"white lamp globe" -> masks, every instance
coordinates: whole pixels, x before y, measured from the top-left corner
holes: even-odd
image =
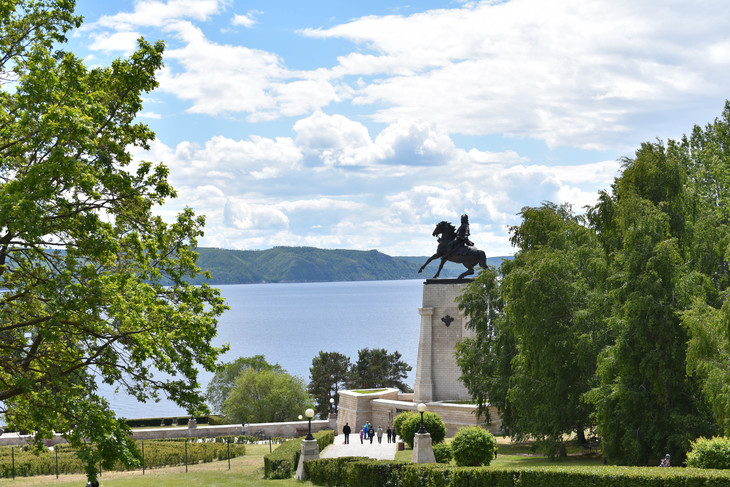
[[[426,410],[426,405],[423,403],[419,403],[417,407],[417,410],[422,413]]]
[[[314,415],[314,411],[312,408],[308,408],[305,412],[305,414],[308,418],[312,418]]]

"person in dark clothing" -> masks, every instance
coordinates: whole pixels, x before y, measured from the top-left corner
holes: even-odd
[[[387,440],[388,443],[391,443],[391,437],[392,431],[390,426],[389,424],[386,430]]]
[[[368,430],[368,435],[370,443],[372,444],[375,436],[375,432],[373,427],[371,426]]]
[[[343,427],[344,441],[345,444],[349,444],[349,436],[351,432],[351,427],[350,429],[349,423],[345,423],[347,424]]]

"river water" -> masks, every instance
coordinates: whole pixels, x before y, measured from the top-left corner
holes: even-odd
[[[413,367],[406,382],[412,386],[415,378],[420,322],[418,311],[422,301],[423,280],[401,280],[397,281],[376,281],[226,285],[218,286],[231,309],[219,318],[219,333],[213,344],[230,343],[230,350],[222,359],[227,362],[237,358],[263,354],[269,363],[278,363],[288,372],[310,382],[309,369],[313,359],[320,350],[348,355],[353,363],[357,360],[357,351],[363,348],[385,348],[390,352],[399,351],[404,361]],[[170,401],[163,400],[158,403],[140,403],[125,394],[115,393],[108,387],[102,387],[102,392],[118,415],[131,418],[183,415],[187,412]],[[212,376],[209,372],[200,375],[201,382],[205,387]]]

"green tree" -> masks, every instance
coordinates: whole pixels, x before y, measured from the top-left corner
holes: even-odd
[[[634,159],[625,159],[623,172],[614,184],[612,194],[602,194],[600,202],[590,216],[611,239],[602,239],[611,270],[613,307],[609,322],[616,342],[602,353],[597,374],[599,386],[587,396],[596,405],[598,429],[603,438],[603,453],[613,462],[623,464],[657,464],[661,455],[668,452],[681,463],[692,439],[712,432],[713,428],[695,382],[686,376],[686,355],[687,333],[680,324],[678,312],[690,305],[692,295],[698,292],[693,272],[686,258],[691,252],[692,241],[684,214],[686,198],[686,172],[677,154],[660,143],[642,145]]]
[[[199,370],[213,370],[221,349],[210,346],[219,316],[226,308],[218,291],[206,285],[192,287],[185,281],[199,273],[194,249],[205,222],[187,209],[170,225],[154,214],[152,208],[175,196],[165,165],[143,162],[132,168],[129,146],[147,147],[154,135],[145,125],[133,122],[142,105],[142,96],[157,86],[155,72],[162,67],[163,44],[139,40],[137,50],[127,59],[115,60],[110,67],[89,69],[73,54],[54,49],[63,42],[67,31],[81,24],[73,14],[74,0],[5,0],[0,6],[0,285],[5,290],[0,297],[0,410],[11,427],[38,432],[33,436],[38,446],[55,431],[61,431],[87,462],[89,478],[95,478],[100,459],[107,468],[119,459],[130,465],[137,454],[124,422],[117,419],[97,390],[97,380],[114,385],[142,401],[166,396],[191,413],[205,409],[197,377]]]
[[[392,387],[397,388],[404,392],[411,392],[410,388],[404,381],[412,367],[401,360],[401,354],[397,351],[389,354],[386,349],[373,349],[365,348],[358,351],[358,360],[352,367],[349,382],[349,388],[379,388]]]
[[[281,370],[270,369],[258,370],[251,368],[246,368],[236,379],[227,399],[223,402],[223,412],[232,421],[241,423],[248,422],[253,423],[293,421],[307,409],[312,406],[312,399],[308,396],[304,382],[301,378],[293,376]]]
[[[213,411],[219,412],[223,412],[223,404],[228,397],[235,382],[239,375],[246,370],[251,369],[255,371],[272,370],[279,372],[285,372],[279,364],[271,364],[266,361],[264,355],[258,355],[251,357],[241,357],[232,362],[222,364],[218,367],[214,376],[211,380],[207,387],[206,397]]]
[[[584,429],[590,425],[592,409],[583,401],[583,396],[592,386],[598,352],[610,341],[605,326],[606,303],[604,283],[607,276],[603,255],[592,230],[586,227],[582,218],[575,215],[568,204],[560,206],[545,202],[540,208],[523,208],[521,225],[511,228],[512,242],[519,249],[503,283],[506,319],[510,324],[518,352],[512,361],[512,374],[507,395],[517,414],[512,424],[515,435],[535,437],[544,451],[551,455],[565,456],[564,437],[575,432],[580,441],[584,440]]]
[[[345,386],[348,378],[351,365],[349,357],[337,352],[326,352],[320,351],[318,355],[313,358],[310,370],[310,381],[308,385],[308,392],[316,401],[316,411],[322,419],[326,418],[329,411],[330,405],[329,401],[330,397],[334,398],[335,404],[339,404],[339,397],[338,393],[339,389]]]
[[[545,203],[540,207],[522,209],[522,224],[511,228],[511,241],[518,249],[514,260],[503,264],[500,275],[492,269],[484,270],[459,298],[459,306],[470,319],[467,326],[476,331],[476,338],[462,340],[457,346],[457,362],[463,371],[461,379],[480,406],[480,414],[486,412],[487,401],[498,408],[503,420],[503,428],[513,436],[537,438],[542,448],[552,455],[566,452],[563,443],[565,435],[576,432],[581,439],[584,429],[590,425],[591,408],[583,401],[583,394],[591,388],[598,352],[610,341],[604,323],[608,300],[605,296],[606,264],[594,233],[569,206]]]
[[[501,417],[503,430],[510,434],[513,430],[514,418],[513,409],[508,400],[509,381],[512,374],[512,361],[517,353],[514,334],[505,316],[500,284],[512,265],[511,260],[505,260],[498,271],[490,267],[479,272],[473,283],[465,288],[458,300],[460,308],[469,319],[466,326],[476,332],[476,338],[464,338],[456,344],[456,360],[462,372],[460,379],[478,405],[478,414],[489,421],[487,405],[491,405],[497,408]]]
[[[694,263],[695,275],[685,281],[693,282],[698,289],[689,308],[681,313],[681,321],[690,336],[687,353],[687,371],[699,380],[702,391],[712,410],[714,419],[726,436],[730,434],[730,332],[727,325],[730,321],[730,305],[728,299],[730,244],[730,173],[727,169],[730,165],[730,102],[726,102],[722,116],[704,128],[695,127],[690,137],[684,137],[678,148],[688,175],[686,204],[687,222],[692,235],[693,242],[688,260]]]

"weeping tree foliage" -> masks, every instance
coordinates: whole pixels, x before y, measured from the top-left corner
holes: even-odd
[[[516,258],[496,271],[484,270],[463,294],[459,305],[470,318],[478,337],[464,341],[456,348],[463,381],[476,400],[498,406],[506,430],[513,435],[537,438],[550,451],[563,434],[594,426],[603,439],[603,454],[614,464],[655,465],[667,452],[681,464],[693,439],[720,431],[730,435],[730,305],[728,301],[730,238],[730,103],[726,103],[721,117],[678,141],[644,143],[632,158],[623,159],[623,168],[610,190],[599,192],[597,205],[587,210],[586,219],[574,215],[568,206],[549,204],[521,211],[522,223],[511,229],[513,245],[517,246]]]
[[[478,415],[488,421],[495,419],[489,417],[487,405],[496,406],[502,419],[502,428],[509,434],[514,434],[514,420],[513,409],[507,398],[510,377],[512,376],[512,360],[517,354],[514,334],[504,314],[504,307],[501,295],[500,282],[511,267],[512,262],[505,259],[499,271],[489,267],[481,271],[471,285],[467,286],[458,299],[460,309],[471,319],[465,325],[476,332],[476,338],[465,338],[457,342],[455,352],[457,363],[463,372],[460,378],[478,405]]]
[[[204,221],[187,208],[173,223],[164,223],[151,209],[176,195],[167,181],[168,170],[164,165],[144,162],[133,166],[128,146],[147,147],[154,134],[144,125],[133,121],[142,107],[142,96],[156,87],[155,73],[162,65],[163,44],[139,40],[137,49],[129,58],[116,60],[108,67],[87,69],[79,58],[61,50],[67,31],[80,25],[72,0],[6,0],[0,6],[0,286],[5,290],[0,296],[0,412],[11,427],[35,432],[33,441],[39,446],[56,431],[63,434],[87,461],[89,478],[94,479],[99,461],[109,467],[118,459],[132,464],[137,454],[124,422],[116,417],[98,393],[97,382],[112,384],[144,402],[166,396],[191,413],[205,410],[197,379],[199,370],[213,370],[221,349],[209,345],[225,305],[218,291],[206,285],[191,287],[186,280],[200,273],[194,250],[197,238],[202,235]]]
[[[696,264],[696,284],[691,306],[680,314],[682,323],[690,337],[687,353],[687,371],[699,380],[703,394],[711,407],[714,419],[724,435],[730,436],[730,343],[730,305],[728,298],[730,247],[730,133],[730,103],[726,103],[722,116],[704,128],[695,127],[691,135],[683,137],[680,147],[681,160],[687,169],[688,179],[686,187],[687,225],[692,233],[694,244],[691,248],[690,259]]]
[[[593,233],[579,216],[574,215],[569,205],[558,206],[546,202],[542,207],[522,209],[522,224],[511,229],[513,245],[519,248],[509,273],[504,277],[503,288],[506,320],[510,323],[518,351],[512,362],[513,371],[509,383],[508,400],[519,414],[515,416],[514,427],[516,436],[528,435],[537,439],[541,447],[549,454],[565,456],[564,437],[575,432],[580,441],[584,441],[584,430],[591,425],[590,410],[581,397],[591,388],[597,355],[609,338],[604,325],[605,302],[603,284],[606,277],[605,264]]]
[[[493,270],[485,271],[461,297],[460,306],[471,319],[468,326],[477,330],[477,339],[462,341],[457,349],[457,359],[463,370],[462,381],[482,405],[487,399],[502,412],[504,428],[517,438],[534,437],[543,450],[552,455],[565,453],[564,436],[575,432],[582,439],[584,429],[591,426],[591,409],[583,400],[583,395],[591,388],[597,355],[609,336],[603,323],[606,304],[604,284],[607,272],[596,238],[581,217],[574,215],[569,205],[559,206],[546,202],[542,207],[522,209],[522,224],[511,228],[512,243],[519,249],[513,261],[503,266],[501,281]]]
[[[713,432],[704,402],[698,393],[697,383],[686,375],[687,332],[680,324],[679,312],[690,305],[692,295],[701,289],[702,278],[687,259],[692,242],[684,213],[686,198],[686,173],[674,144],[667,149],[662,143],[642,144],[635,158],[624,160],[623,174],[617,179],[611,194],[603,194],[591,217],[616,238],[604,242],[614,282],[612,293],[613,304],[609,324],[616,337],[615,342],[603,352],[597,374],[599,384],[589,397],[595,407],[604,453],[611,461],[621,464],[657,464],[666,452],[681,463],[692,439]]]

